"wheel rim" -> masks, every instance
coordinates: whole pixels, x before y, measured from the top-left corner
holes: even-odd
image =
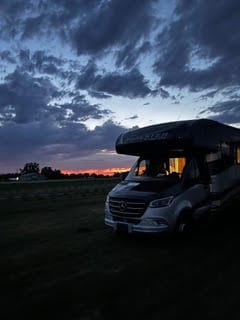
[[[183,222],[182,220],[178,225],[178,232],[182,234],[186,234],[191,233],[191,232],[193,229],[193,225],[191,221],[189,220],[185,220],[185,218]]]
[[[186,233],[186,232],[188,228],[187,223],[183,222],[179,224],[178,231],[181,233]]]

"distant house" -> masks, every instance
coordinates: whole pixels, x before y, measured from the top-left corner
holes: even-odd
[[[19,177],[10,177],[9,176],[8,181],[19,181]]]

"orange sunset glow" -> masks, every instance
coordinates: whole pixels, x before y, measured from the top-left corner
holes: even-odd
[[[64,174],[82,174],[86,173],[91,174],[95,174],[99,175],[99,174],[112,176],[115,173],[120,173],[125,172],[130,170],[130,168],[128,167],[123,167],[119,168],[109,168],[89,169],[73,170],[63,169],[60,171]]]

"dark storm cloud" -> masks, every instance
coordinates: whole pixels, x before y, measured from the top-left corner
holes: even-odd
[[[30,1],[14,0],[8,1],[10,0],[1,0],[0,5],[0,11],[1,15],[5,16],[14,17],[21,15],[30,5]]]
[[[135,0],[130,1],[126,0],[113,0],[111,1],[102,1],[102,5],[98,10],[94,10],[86,18],[79,22],[73,30],[72,40],[75,47],[76,47],[79,54],[94,54],[115,45],[124,45],[132,43],[136,43],[146,35],[150,30],[153,24],[154,19],[150,14],[151,6],[151,2],[146,0],[139,1]]]
[[[32,78],[29,74],[20,72],[17,70],[5,78],[5,83],[0,84],[0,112],[3,119],[7,120],[8,117],[11,116],[12,120],[18,123],[25,123],[37,120],[41,117],[44,117],[44,111],[50,99],[57,97],[59,94],[57,90],[51,83],[47,78]]]
[[[101,1],[93,0],[89,1],[77,0],[53,0],[17,1],[10,3],[3,0],[0,16],[0,36],[5,39],[36,40],[46,39],[53,41],[64,40],[64,45],[71,46],[80,54],[94,54],[96,59],[98,54],[108,49],[107,54],[112,52],[117,66],[122,66],[130,71],[113,72],[102,75],[98,74],[96,70],[88,70],[90,79],[85,71],[85,84],[81,84],[82,75],[78,81],[78,88],[84,88],[88,85],[90,95],[97,98],[107,98],[111,95],[121,95],[132,98],[137,97],[144,97],[152,92],[143,76],[136,67],[140,57],[151,50],[151,44],[149,40],[149,33],[157,20],[152,14],[152,4],[155,0],[132,1],[124,0]],[[23,48],[18,54],[21,70],[32,73],[37,72],[50,75],[57,75],[70,83],[76,79],[75,70],[68,65],[68,71],[63,70],[64,61],[52,55],[48,55],[43,51],[31,52]],[[130,85],[125,85],[128,80]]]
[[[133,116],[125,118],[125,120],[134,120],[140,117],[137,116],[139,115],[133,115]]]
[[[62,0],[58,1],[54,0],[37,0],[33,1],[29,0],[21,1],[12,1],[2,1],[0,6],[1,26],[0,34],[6,38],[17,36],[22,39],[31,39],[46,36],[48,37],[61,38],[65,41],[69,41],[79,54],[95,54],[114,46],[119,47],[123,47],[123,52],[127,49],[131,48],[131,56],[127,60],[119,50],[118,64],[121,60],[126,64],[133,60],[137,60],[137,55],[147,50],[148,43],[139,44],[138,49],[134,49],[134,45],[143,40],[146,35],[148,35],[151,29],[155,24],[156,20],[152,14],[152,4],[155,0],[130,1],[126,0],[114,0],[110,1],[106,0],[101,1],[95,0]]]
[[[207,98],[212,98],[220,91],[218,90],[212,90],[208,92],[202,95],[201,95],[199,99],[202,100],[209,99]]]
[[[0,51],[0,59],[3,61],[5,61],[12,64],[16,63],[16,61],[12,54],[9,50],[2,50],[4,51]]]
[[[27,13],[31,13],[34,8],[32,7],[34,7],[30,0],[23,1],[21,0],[14,0],[10,1],[6,0],[2,0],[0,3],[0,19],[1,17],[0,24],[0,35],[6,40],[8,40],[12,38],[17,37],[22,35],[22,25],[24,20],[25,20]]]
[[[161,88],[159,90],[160,96],[164,99],[166,99],[170,97],[170,96],[169,92]]]
[[[152,93],[152,90],[149,88],[148,83],[144,78],[144,76],[135,68],[128,72],[119,73],[115,72],[102,74],[98,73],[97,68],[95,64],[91,62],[85,68],[82,73],[78,78],[77,83],[77,88],[106,94],[112,95],[123,96],[131,98],[140,97],[144,97]]]
[[[116,136],[126,128],[109,121],[100,126],[96,127],[95,130],[90,130],[81,122],[90,119],[100,119],[108,115],[110,111],[105,109],[101,109],[98,105],[88,103],[84,96],[72,92],[70,102],[63,103],[55,102],[63,95],[51,82],[48,78],[40,77],[35,77],[17,70],[5,77],[5,82],[0,84],[0,152],[1,156],[0,163],[7,163],[11,166],[15,166],[17,162],[24,163],[29,161],[46,162],[92,154],[103,149],[113,148],[113,146]]]
[[[109,110],[105,109],[101,109],[100,110],[99,105],[95,104],[92,105],[88,103],[84,97],[85,96],[75,96],[70,103],[60,104],[62,105],[56,105],[58,110],[60,106],[61,113],[64,109],[65,110],[64,114],[64,118],[61,120],[67,119],[67,121],[73,121],[77,122],[81,121],[85,121],[89,119],[100,119],[110,114],[111,113]],[[67,113],[70,112],[70,114]]]
[[[101,92],[98,92],[93,90],[89,90],[88,93],[91,97],[97,98],[100,99],[104,99],[111,98],[111,95],[106,94]]]
[[[57,89],[48,78],[42,77],[33,77],[27,73],[17,70],[5,77],[5,82],[0,85],[0,110],[1,122],[13,121],[17,123],[27,123],[35,121],[40,121],[46,119],[54,119],[57,123],[61,124],[67,120],[71,119],[73,121],[82,121],[92,118],[99,119],[110,112],[107,110],[101,110],[99,106],[89,104],[83,96],[77,94],[73,95],[70,102],[66,103],[62,103],[52,102],[52,99],[57,99],[63,95],[62,91]]]
[[[116,54],[116,65],[119,66],[123,65],[126,69],[131,69],[138,61],[140,56],[147,53],[151,51],[151,45],[149,41],[145,41],[142,45],[136,47],[135,43],[129,43],[119,50]]]
[[[64,61],[65,60],[55,57],[56,56],[46,54],[44,51],[40,50],[37,51],[36,50],[32,56],[32,60],[39,72],[40,71],[41,71],[52,66],[57,70],[58,67],[63,65]]]
[[[103,92],[114,95],[129,97],[129,98],[144,97],[148,95],[152,92],[148,85],[148,82],[144,78],[144,76],[140,73],[138,69],[134,69],[128,72],[122,74],[116,73],[109,73],[99,78],[97,82],[93,84],[97,91]]]
[[[109,150],[113,150],[115,141],[118,135],[127,129],[110,121],[105,122],[102,126],[97,126],[94,130],[90,130],[83,124],[68,122],[62,127],[56,126],[53,122],[46,120],[47,121],[18,124],[10,121],[0,128],[0,153],[1,155],[0,164],[6,162],[11,166],[15,167],[18,162],[20,167],[23,164],[30,161],[36,161],[42,163],[48,163],[55,162],[59,160],[75,158],[86,156],[96,153],[104,149]]]
[[[109,120],[100,126],[96,126],[94,130],[88,132],[89,136],[83,141],[81,142],[84,146],[84,150],[88,150],[88,151],[92,150],[96,151],[100,150],[105,149],[113,150],[115,146],[115,142],[118,135],[124,131],[126,131],[126,128],[118,124],[117,124],[110,120]]]
[[[219,102],[215,104],[211,107],[205,109],[198,115],[205,115],[210,113],[209,118],[222,122],[234,124],[240,123],[240,99],[236,100],[231,100],[227,101]]]
[[[33,52],[27,49],[23,50],[20,50],[18,57],[19,61],[19,68],[21,68],[21,70],[35,73],[37,72],[43,74],[55,75],[59,75],[61,78],[61,75],[63,71],[61,67],[64,66],[64,65],[67,61],[56,57],[52,55],[46,54],[46,52],[42,50],[38,50]]]
[[[167,86],[175,86],[179,88],[188,87],[190,90],[195,91],[206,89],[222,89],[228,86],[239,85],[240,77],[239,67],[240,61],[240,34],[238,31],[240,27],[240,5],[238,0],[222,1],[206,1],[208,0],[188,1],[178,1],[175,12],[177,18],[159,34],[157,41],[157,47],[162,53],[154,64],[155,71],[161,76],[160,84]]]
[[[77,82],[77,87],[82,89],[86,90],[89,88],[91,91],[91,86],[94,86],[95,84],[101,76],[99,75],[97,75],[98,70],[96,65],[94,61],[90,60],[88,63],[83,69],[81,73],[81,75],[79,75]]]
[[[34,37],[36,35],[40,36],[45,34],[46,17],[43,15],[38,15],[40,16],[33,17],[29,17],[24,20],[23,25],[23,29],[21,37],[23,39],[30,39]]]

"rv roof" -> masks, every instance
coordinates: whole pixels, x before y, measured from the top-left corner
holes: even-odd
[[[176,148],[191,148],[207,150],[216,150],[222,142],[229,143],[236,142],[240,142],[240,129],[212,120],[206,119],[198,119],[196,120],[190,120],[171,122],[149,126],[126,132],[119,136],[116,142],[116,151],[119,153],[133,155],[139,155],[149,153],[160,153],[164,150]]]

